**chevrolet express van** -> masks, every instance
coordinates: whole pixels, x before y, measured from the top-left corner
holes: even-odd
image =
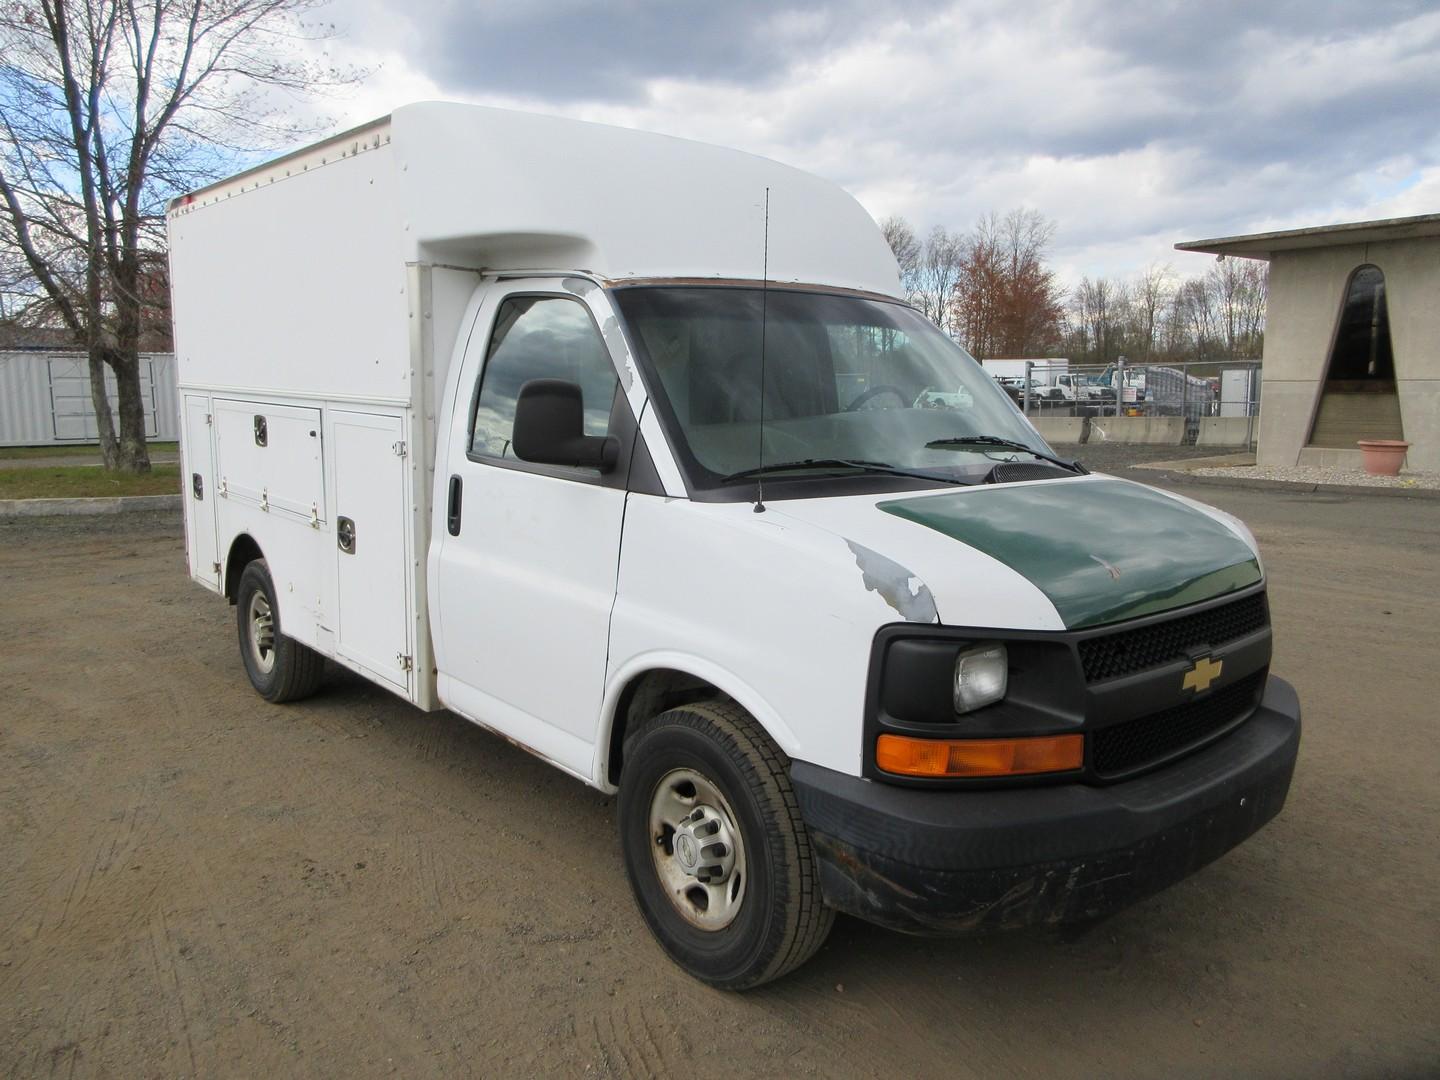
[[[620,845],[640,914],[675,963],[714,986],[743,989],[783,975],[817,951],[838,910],[902,931],[940,934],[1095,920],[1187,876],[1254,833],[1282,809],[1296,757],[1301,715],[1293,689],[1273,676],[1265,574],[1253,536],[1234,517],[1165,492],[1100,474],[1057,456],[979,365],[901,299],[894,260],[873,221],[849,195],[823,180],[752,155],[645,133],[470,106],[422,103],[177,200],[169,207],[189,573],[234,605],[243,670],[264,699],[295,702],[318,689],[328,660],[427,710],[452,710],[616,798]]]

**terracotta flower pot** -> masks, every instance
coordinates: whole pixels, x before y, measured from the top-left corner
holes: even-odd
[[[1368,475],[1393,476],[1398,475],[1410,445],[1406,440],[1360,440],[1356,443],[1362,450],[1364,470]]]

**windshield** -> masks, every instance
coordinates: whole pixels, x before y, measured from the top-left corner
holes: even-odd
[[[940,440],[989,435],[1023,444],[1044,455],[1050,451],[1005,393],[971,356],[906,305],[845,295],[777,289],[678,286],[620,288],[612,294],[629,326],[632,341],[664,394],[660,406],[695,487],[743,482],[734,476],[761,465],[761,344],[764,337],[763,464],[821,460],[860,461],[919,471],[947,480],[977,483],[1000,460],[1031,460],[1023,451],[991,445],[926,446]]]

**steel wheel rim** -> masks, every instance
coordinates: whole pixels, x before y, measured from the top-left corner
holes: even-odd
[[[252,658],[261,674],[268,674],[273,670],[275,663],[275,623],[274,616],[270,603],[262,592],[258,591],[252,594],[248,607],[249,642]]]
[[[718,787],[700,772],[683,767],[666,773],[657,783],[651,794],[648,823],[651,855],[658,882],[671,905],[690,925],[710,933],[725,929],[737,918],[744,900],[748,876],[743,838],[735,815]]]

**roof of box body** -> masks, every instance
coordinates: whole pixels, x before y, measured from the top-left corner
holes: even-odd
[[[1175,244],[1176,250],[1268,260],[1274,252],[1357,244],[1392,240],[1440,236],[1440,213],[1409,217],[1337,224],[1194,241]]]
[[[386,145],[394,152],[407,258],[499,270],[536,269],[585,271],[603,279],[678,278],[760,279],[766,256],[765,191],[769,189],[768,280],[830,285],[898,296],[896,263],[878,227],[854,198],[831,182],[771,160],[725,148],[661,135],[522,112],[450,103],[418,103],[175,201],[171,210],[181,212]]]

